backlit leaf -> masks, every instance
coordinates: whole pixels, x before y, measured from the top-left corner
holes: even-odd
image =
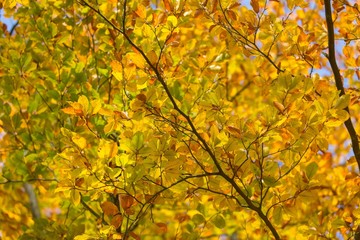
[[[74,135],[76,136],[72,137],[72,140],[79,148],[84,149],[86,146],[87,145],[86,140],[85,138],[78,135]]]
[[[225,227],[226,225],[225,219],[224,219],[222,215],[218,214],[219,215],[216,215],[212,221],[212,222],[216,227],[221,229]]]
[[[318,165],[314,162],[313,162],[308,165],[307,165],[305,170],[306,172],[306,176],[309,178],[307,179],[311,179],[316,173],[318,169]]]
[[[258,13],[259,11],[259,4],[258,0],[251,0],[250,3],[254,11],[254,12]]]

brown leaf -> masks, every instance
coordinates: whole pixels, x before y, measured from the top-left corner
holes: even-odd
[[[134,201],[133,197],[128,195],[121,195],[121,206],[123,209],[127,209],[131,207],[133,205]]]
[[[251,0],[250,4],[252,7],[254,11],[254,12],[259,13],[259,1],[257,0]]]
[[[218,0],[212,0],[212,12],[211,10],[212,13],[216,11],[218,3]]]
[[[236,2],[231,3],[228,7],[228,9],[236,8],[237,7],[241,5],[240,3],[236,1]]]
[[[138,94],[136,97],[137,99],[145,103],[146,101],[147,100],[146,95],[142,94]]]
[[[130,236],[134,238],[136,240],[140,240],[141,239],[138,235],[133,232],[130,232]]]
[[[118,228],[121,224],[123,220],[123,216],[120,214],[118,214],[114,216],[111,220],[111,225],[112,225],[116,228]]]
[[[166,233],[168,231],[167,224],[163,223],[156,223],[156,224],[159,228],[159,232],[162,233]]]
[[[81,187],[84,182],[84,178],[76,178],[75,183],[76,186]]]
[[[282,113],[283,113],[285,109],[284,105],[276,101],[273,101],[274,106]]]
[[[181,223],[190,219],[190,216],[185,213],[178,213],[177,215],[176,213],[175,219],[179,221]]]
[[[228,130],[230,134],[237,138],[241,138],[241,134],[242,134],[240,129],[230,126],[227,126],[227,130]]]
[[[101,204],[101,207],[105,215],[109,216],[113,216],[117,214],[118,212],[119,214],[119,210],[117,206],[113,203],[109,201],[106,201]]]
[[[237,19],[237,17],[234,11],[230,10],[228,10],[226,11],[230,19],[234,20],[235,22]]]

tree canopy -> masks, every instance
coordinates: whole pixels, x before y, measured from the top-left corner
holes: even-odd
[[[359,177],[360,89],[360,8],[356,1],[344,0],[202,0],[36,0],[5,0],[0,5],[6,16],[12,16],[18,23],[10,32],[4,23],[0,23],[0,194],[0,239],[217,239],[221,238],[236,239],[360,239]]]

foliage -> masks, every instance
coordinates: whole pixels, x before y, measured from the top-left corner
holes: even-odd
[[[331,1],[257,0],[246,1],[224,0],[166,0],[160,1],[108,0],[24,1],[6,0],[1,6],[8,16],[13,16],[19,23],[11,34],[2,22],[0,44],[1,58],[0,71],[1,181],[0,216],[1,236],[6,239],[216,239],[222,235],[234,239],[306,239],[359,237],[359,174],[360,157],[358,137],[360,57],[355,54],[359,51],[359,5],[350,1]]]

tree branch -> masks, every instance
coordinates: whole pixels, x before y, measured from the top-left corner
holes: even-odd
[[[23,183],[25,184],[23,185],[27,194],[29,198],[30,206],[32,214],[34,220],[37,219],[39,219],[41,215],[40,213],[40,209],[38,204],[38,200],[37,199],[36,194],[31,184],[27,183]]]
[[[275,239],[281,239],[277,231],[268,218],[262,211],[261,207],[255,205],[253,201],[247,196],[239,186],[223,169],[215,154],[205,140],[200,134],[197,130],[189,115],[188,115],[179,107],[171,93],[169,88],[165,80],[159,70],[150,60],[139,46],[135,44],[126,32],[125,29],[121,30],[117,27],[98,10],[89,4],[84,0],[82,0],[79,2],[88,7],[98,14],[111,26],[117,31],[123,35],[126,40],[144,59],[149,66],[154,72],[158,81],[159,81],[172,104],[175,111],[185,118],[192,132],[197,138],[201,144],[203,149],[206,151],[212,160],[217,170],[219,175],[232,185],[236,191],[245,201],[248,205],[250,209],[254,210],[264,222],[269,229],[272,233]],[[126,12],[126,5],[127,1],[124,0],[124,10]],[[125,12],[124,12],[123,23],[125,19]],[[275,64],[272,65],[276,66]]]
[[[335,50],[334,25],[333,25],[331,7],[331,0],[324,0],[325,8],[326,20],[328,32],[328,59],[331,66],[332,70],[334,76],[337,89],[340,91],[340,96],[345,95],[345,90],[343,84],[341,75],[336,61]],[[352,123],[351,118],[350,112],[348,106],[344,110],[348,112],[350,117],[345,121],[345,125],[349,134],[351,139],[353,152],[359,168],[360,170],[360,149],[359,140],[355,129]]]

